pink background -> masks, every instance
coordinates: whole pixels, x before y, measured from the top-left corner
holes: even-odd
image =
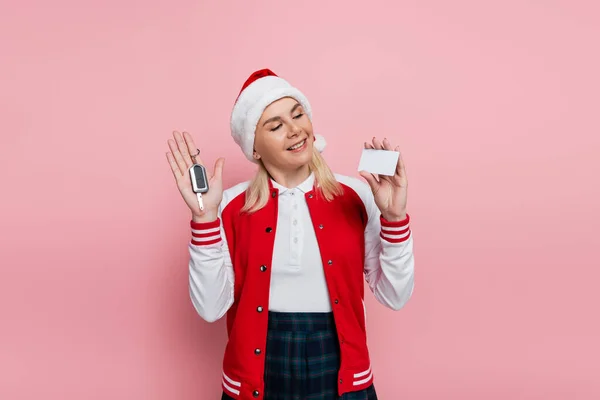
[[[0,277],[0,399],[217,399],[220,393],[220,364],[226,338],[224,320],[208,325],[196,315],[188,296],[187,265],[190,215],[176,188],[164,154],[173,129],[191,131],[210,166],[223,154],[227,187],[252,176],[253,170],[229,135],[228,120],[231,107],[244,80],[255,69],[269,67],[301,88],[313,103],[316,129],[329,141],[325,156],[335,171],[355,176],[362,143],[376,134],[402,146],[410,180],[409,211],[412,216],[416,256],[416,291],[406,308],[396,314],[367,297],[369,338],[380,399],[600,399],[599,246],[598,238],[600,149],[599,8],[596,1],[442,1],[336,2],[64,1],[4,1],[0,7],[1,228]]]

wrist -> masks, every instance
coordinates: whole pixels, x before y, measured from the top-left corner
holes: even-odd
[[[382,216],[386,221],[391,222],[398,222],[403,221],[407,218],[407,214],[408,213],[405,212],[398,214],[392,214],[382,213]]]
[[[194,223],[206,223],[215,221],[218,217],[218,215],[217,210],[208,210],[203,213],[203,214],[199,215],[193,213],[191,218]]]

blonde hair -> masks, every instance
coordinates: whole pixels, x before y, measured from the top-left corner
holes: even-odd
[[[314,173],[315,177],[316,194],[323,197],[328,201],[332,201],[334,197],[343,194],[343,186],[336,180],[334,175],[317,149],[313,147],[313,154],[309,166],[310,171]],[[261,160],[258,160],[258,168],[257,172],[246,190],[245,204],[241,210],[241,212],[253,213],[263,208],[267,203],[270,195],[269,186],[269,174]]]

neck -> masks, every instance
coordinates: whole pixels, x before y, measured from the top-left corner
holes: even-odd
[[[272,178],[279,184],[287,188],[293,188],[297,186],[306,180],[310,175],[310,169],[308,164],[307,164],[293,170],[282,170],[269,166],[265,165],[265,167]]]

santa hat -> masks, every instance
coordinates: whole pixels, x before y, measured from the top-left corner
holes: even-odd
[[[262,69],[253,73],[245,82],[234,105],[230,122],[233,139],[241,148],[245,156],[252,162],[257,162],[253,157],[255,130],[258,122],[265,108],[275,101],[284,97],[292,97],[301,104],[308,118],[312,120],[312,114],[310,105],[306,97],[297,89],[268,69]],[[325,139],[320,135],[315,134],[315,140],[314,145],[319,151],[323,151],[326,145]]]

